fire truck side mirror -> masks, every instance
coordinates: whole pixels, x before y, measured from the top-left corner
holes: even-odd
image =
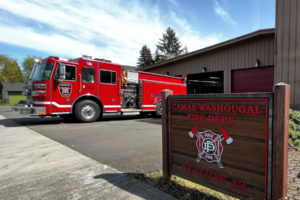
[[[64,80],[66,77],[66,66],[62,64],[59,64],[58,75],[58,80]]]

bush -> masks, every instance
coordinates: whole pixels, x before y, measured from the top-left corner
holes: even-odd
[[[300,150],[300,111],[290,109],[290,113],[289,130],[289,147],[293,149]]]

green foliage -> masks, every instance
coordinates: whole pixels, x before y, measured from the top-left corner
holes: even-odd
[[[168,27],[166,30],[166,33],[164,33],[162,39],[159,39],[159,41],[157,45],[156,44],[157,50],[157,60],[158,62],[172,58],[183,54],[187,52],[187,48],[182,48],[182,46],[180,42],[178,37],[177,37],[175,32],[172,28]]]
[[[300,111],[290,109],[290,113],[289,130],[289,147],[298,150],[300,150]]]
[[[16,60],[8,57],[4,55],[0,55],[0,69],[1,67],[0,76],[0,81],[5,82],[22,82],[23,80],[23,76],[19,67]]]
[[[34,65],[34,62],[35,58],[38,58],[34,56],[28,56],[23,60],[22,64],[24,79],[24,80],[28,80],[31,72]]]
[[[154,64],[154,59],[153,61],[152,54],[150,48],[148,48],[145,44],[140,51],[140,57],[138,59],[137,65],[142,68]]]

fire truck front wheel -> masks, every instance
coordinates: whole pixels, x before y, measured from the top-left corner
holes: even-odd
[[[97,103],[91,100],[83,100],[76,104],[75,109],[75,116],[78,121],[83,122],[92,122],[97,121],[100,115],[100,109]]]

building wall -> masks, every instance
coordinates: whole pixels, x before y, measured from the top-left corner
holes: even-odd
[[[193,74],[202,72],[203,67],[206,67],[207,72],[220,71],[224,71],[224,92],[227,93],[231,92],[231,70],[235,69],[239,69],[250,68],[255,67],[255,63],[257,59],[260,61],[261,66],[274,66],[274,33],[268,33],[270,34],[265,34],[229,45],[219,48],[177,61],[170,63],[164,64],[160,66],[144,70],[150,72],[164,74],[167,72],[171,75]]]
[[[276,0],[276,24],[275,43],[276,47],[275,58],[275,83],[282,82],[287,83],[291,85],[291,105],[294,107],[300,108],[300,0]]]

